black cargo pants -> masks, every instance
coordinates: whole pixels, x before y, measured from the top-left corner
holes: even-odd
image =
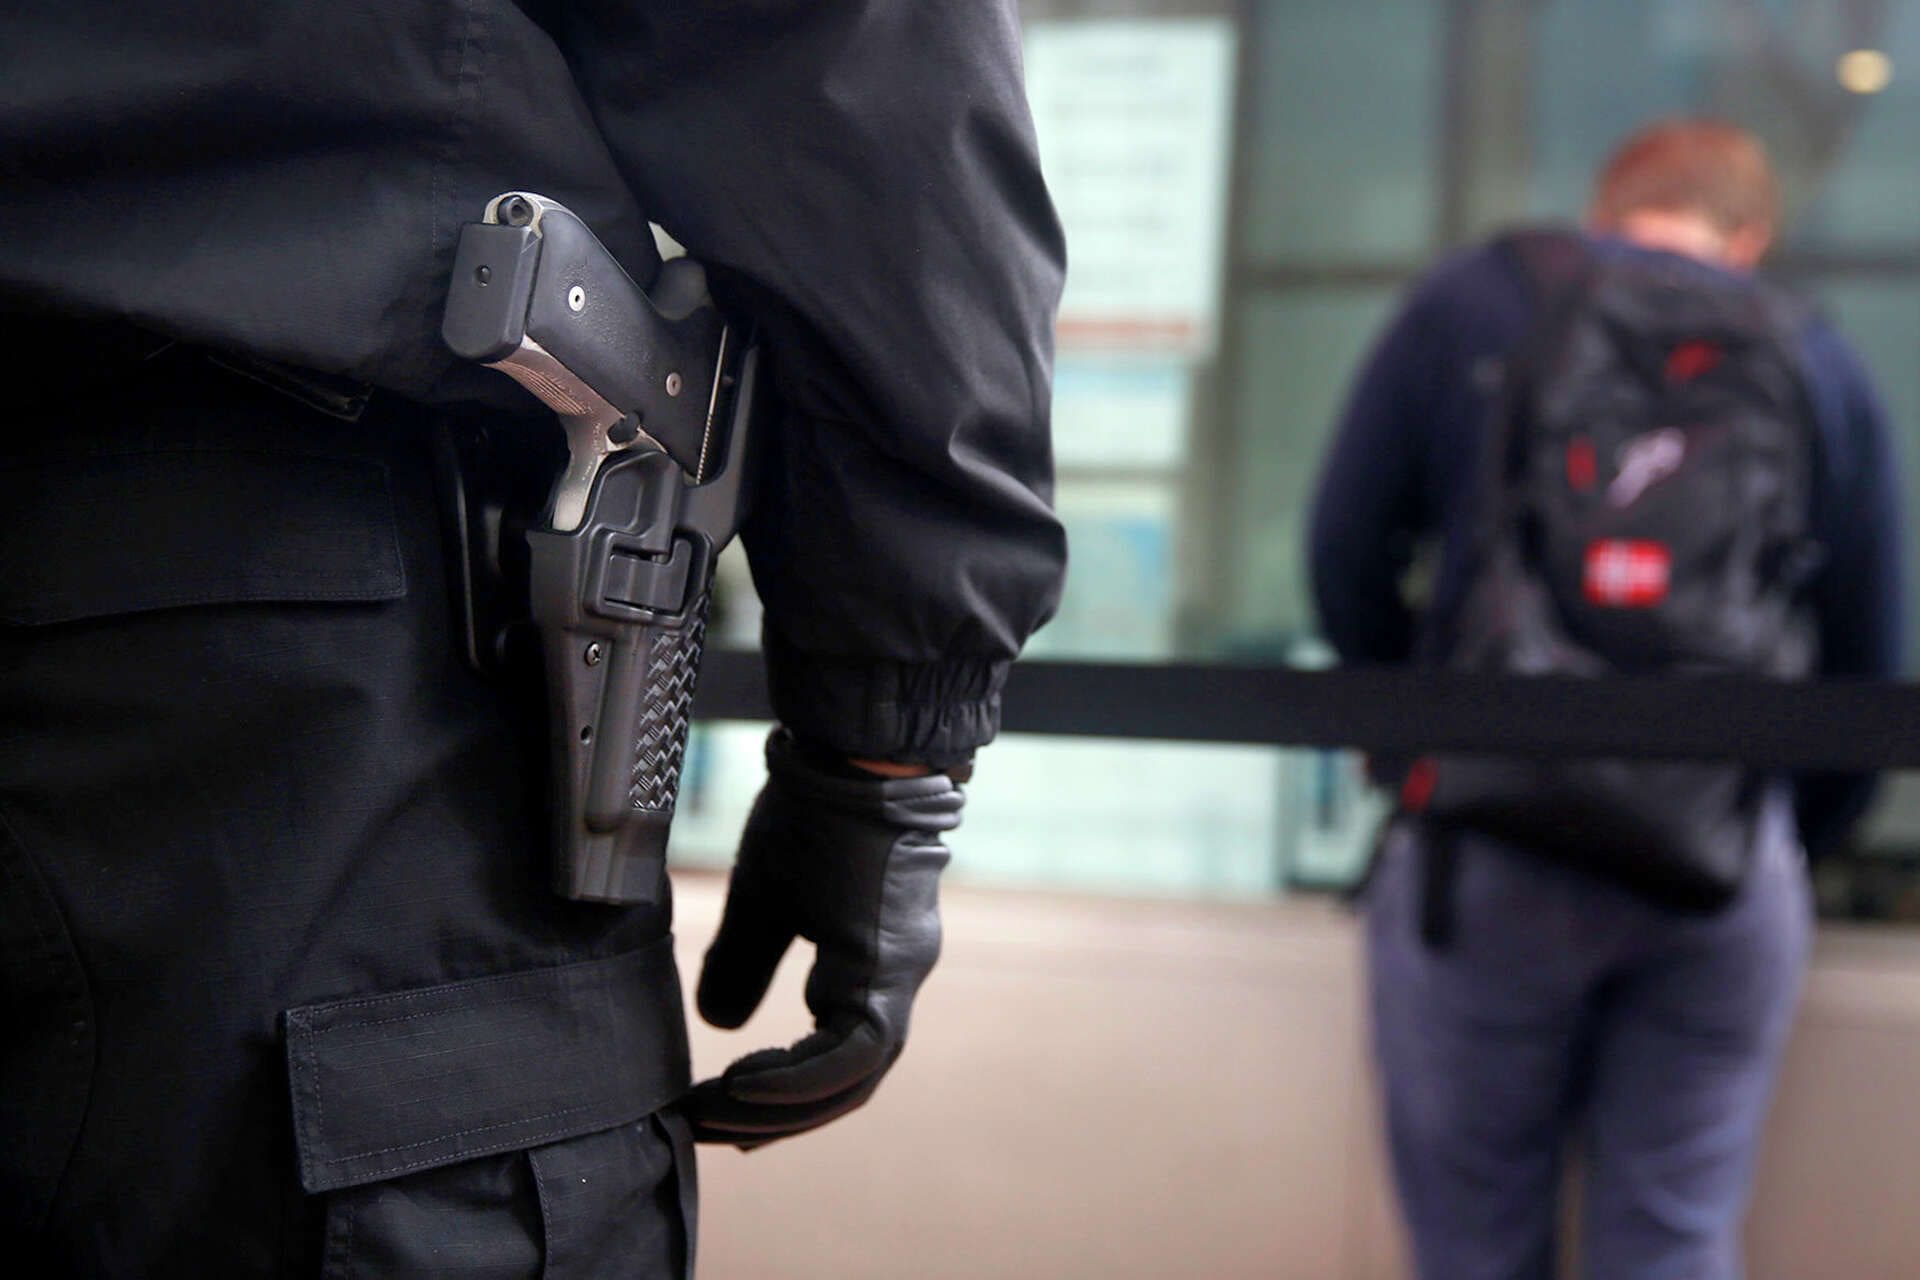
[[[328,415],[177,348],[125,376],[71,382],[67,402],[0,425],[0,1239],[38,1275],[682,1276],[691,1267],[692,1167],[685,1129],[670,1105],[687,1084],[687,1056],[665,904],[627,910],[561,901],[547,887],[540,812],[542,745],[500,691],[460,659],[426,414],[376,399],[355,422]]]

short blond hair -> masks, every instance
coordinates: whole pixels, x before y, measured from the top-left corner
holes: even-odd
[[[1705,216],[1723,234],[1759,227],[1777,228],[1781,206],[1778,185],[1764,145],[1751,133],[1723,122],[1704,119],[1672,119],[1655,123],[1634,133],[1613,152],[1596,179],[1589,214],[1591,223],[1602,230],[1616,230],[1627,216],[1640,211],[1689,212]]]

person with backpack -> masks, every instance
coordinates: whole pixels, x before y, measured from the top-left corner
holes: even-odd
[[[1778,191],[1761,143],[1725,123],[1673,119],[1627,139],[1599,174],[1585,231],[1520,230],[1453,257],[1418,284],[1363,368],[1327,458],[1310,526],[1311,577],[1325,632],[1344,660],[1516,675],[1610,676],[1892,677],[1902,644],[1900,495],[1886,416],[1858,358],[1812,307],[1753,278],[1778,226]],[[1764,775],[1730,764],[1441,757],[1413,762],[1367,891],[1371,1015],[1393,1168],[1418,1274],[1431,1280],[1528,1280],[1553,1274],[1565,1159],[1577,1137],[1584,1180],[1583,1274],[1722,1280],[1741,1274],[1739,1231],[1761,1128],[1808,958],[1812,913],[1803,852],[1840,842],[1870,799],[1870,777]],[[1425,542],[1438,546],[1418,608],[1401,589]]]

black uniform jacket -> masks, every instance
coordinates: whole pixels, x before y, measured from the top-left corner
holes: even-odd
[[[517,393],[496,373],[457,367],[436,336],[456,234],[501,190],[538,190],[578,211],[642,280],[654,267],[650,217],[715,270],[717,292],[766,326],[785,411],[745,542],[767,611],[766,642],[778,714],[799,731],[850,754],[949,761],[993,736],[1005,666],[1056,603],[1066,548],[1050,506],[1050,328],[1065,263],[1061,236],[1039,173],[1011,0],[342,0],[12,1],[0,13],[0,310],[128,321],[181,338],[347,376],[428,402]]]

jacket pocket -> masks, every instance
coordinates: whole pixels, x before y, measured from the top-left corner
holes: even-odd
[[[262,602],[378,602],[401,598],[406,588],[387,470],[377,459],[280,451],[181,447],[52,458],[0,459],[0,624],[44,626],[107,616],[199,605]]]
[[[670,940],[615,958],[295,1008],[285,1017],[293,1116],[302,1185],[328,1199],[323,1274],[329,1277],[429,1274],[446,1276],[661,1277],[684,1271],[691,1246],[690,1156],[665,1108],[682,1094],[689,1079],[685,1035]]]

